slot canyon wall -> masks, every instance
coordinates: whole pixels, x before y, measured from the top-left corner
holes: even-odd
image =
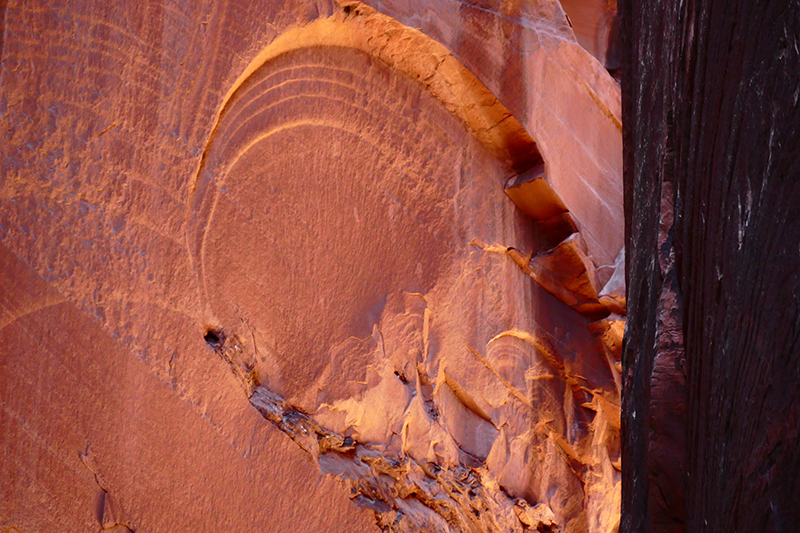
[[[629,317],[624,353],[622,532],[790,532],[800,528],[800,189],[800,1],[763,2],[682,0],[661,2],[620,2],[623,56],[626,238]]]
[[[0,128],[3,139],[0,184],[0,531],[512,531],[611,532],[619,529],[622,480],[620,450],[621,355],[626,308],[620,87],[609,73],[619,67],[615,4],[607,2],[507,1],[302,0],[106,2],[76,0],[60,2],[11,1],[0,4]]]

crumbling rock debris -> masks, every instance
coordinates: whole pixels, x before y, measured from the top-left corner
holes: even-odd
[[[448,398],[456,399],[466,409],[497,428],[497,414],[489,415],[492,406],[480,406],[476,398],[445,370],[440,374],[439,394],[422,391],[432,383],[420,365],[403,375],[397,370],[383,378],[414,387],[424,400],[425,410],[415,410],[413,398],[397,424],[401,443],[372,442],[327,429],[315,416],[293,406],[282,397],[253,379],[251,352],[244,340],[227,334],[222,344],[215,348],[241,382],[254,408],[311,456],[322,472],[333,475],[345,487],[356,504],[372,510],[379,525],[385,530],[401,532],[428,531],[569,531],[578,526],[573,523],[564,529],[547,501],[531,503],[510,493],[497,477],[497,463],[490,458],[496,451],[476,455],[473,442],[459,441],[458,433],[461,428],[449,426],[439,417],[437,403],[447,411]],[[585,490],[599,489],[592,479],[600,474],[586,458],[597,455],[599,446],[610,451],[606,464],[618,472],[619,407],[615,405],[618,392],[589,389],[585,378],[576,374],[560,360],[549,342],[518,331],[509,331],[496,336],[489,344],[516,338],[537,348],[553,373],[549,375],[530,375],[534,379],[563,380],[575,401],[582,397],[581,408],[594,413],[593,432],[584,435],[595,443],[588,449],[586,441],[575,443],[574,437],[564,438],[548,419],[539,422],[554,445],[555,459],[566,463]],[[420,424],[420,415],[428,426],[427,433],[438,434],[439,445],[450,445],[456,452],[452,460],[438,454],[427,457],[421,453],[410,428]],[[540,408],[492,367],[491,363],[473,347],[466,347],[521,405],[534,412]],[[515,439],[508,419],[506,429],[492,448],[508,447]],[[464,418],[451,421],[457,424],[470,423]]]
[[[440,531],[469,531],[496,532],[523,531],[523,525],[531,528],[548,527],[557,532],[554,515],[544,503],[531,508],[524,500],[514,500],[505,494],[485,469],[466,468],[461,466],[449,469],[434,463],[420,463],[408,456],[387,458],[384,451],[336,434],[323,428],[310,417],[287,406],[281,397],[261,387],[256,387],[250,399],[253,406],[267,419],[288,435],[302,448],[312,456],[324,472],[332,474],[349,490],[351,498],[358,504],[374,510],[378,524],[384,529],[397,532]]]
[[[558,531],[558,526],[554,523],[555,518],[551,509],[545,504],[540,503],[532,507],[523,500],[517,500],[515,503],[515,512],[522,523],[530,529],[542,532],[553,531]]]

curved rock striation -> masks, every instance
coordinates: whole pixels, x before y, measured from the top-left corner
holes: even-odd
[[[2,472],[14,481],[7,504],[0,504],[0,526],[24,530],[117,527],[139,530],[226,528],[232,530],[614,531],[619,521],[619,343],[625,308],[619,262],[618,156],[603,151],[618,144],[613,82],[561,27],[558,3],[543,2],[513,9],[489,3],[459,7],[457,23],[450,6],[431,4],[426,33],[401,24],[403,5],[297,1],[242,5],[221,3],[191,12],[171,3],[122,15],[86,2],[65,10],[10,5],[3,24],[23,34],[30,21],[44,19],[72,50],[82,85],[63,83],[25,66],[52,64],[9,31],[3,59],[4,125],[8,127],[0,217],[2,236],[2,378],[4,443],[14,461],[3,461]],[[499,47],[526,77],[537,71],[577,98],[566,104],[539,86],[530,100],[509,89],[530,79],[505,79],[499,90],[489,71]],[[59,476],[45,476],[37,464],[75,481],[78,509],[59,496]],[[486,50],[470,48],[470,33],[488,20]],[[152,29],[156,19],[166,28],[186,28],[194,43]],[[51,509],[21,490],[27,486],[55,495]],[[58,417],[35,415],[40,406],[53,406]],[[86,34],[89,45],[81,47],[73,36]],[[449,23],[462,36],[442,35]]]
[[[312,24],[270,44],[226,98],[204,155],[190,202],[190,244],[203,285],[210,329],[222,344],[215,347],[237,373],[257,410],[314,456],[323,472],[334,474],[350,489],[351,498],[375,511],[380,525],[396,531],[522,531],[529,508],[540,505],[548,526],[565,531],[606,531],[613,527],[619,465],[618,388],[613,361],[581,322],[609,314],[599,300],[593,265],[580,247],[576,225],[547,224],[555,216],[568,217],[564,204],[541,177],[542,162],[532,168],[542,182],[534,192],[514,199],[534,216],[525,216],[505,197],[503,184],[540,159],[535,144],[498,100],[436,43],[361,5],[349,3],[334,17]],[[559,316],[576,338],[565,342],[537,323],[537,309]],[[421,73],[412,59],[435,58],[440,53],[439,67]],[[390,47],[373,37],[374,27],[396,31]],[[554,300],[533,287],[533,281],[560,299]],[[530,249],[526,261],[514,251]]]

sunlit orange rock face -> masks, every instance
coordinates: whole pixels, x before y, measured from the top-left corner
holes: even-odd
[[[0,501],[0,527],[24,531],[109,529],[139,531],[616,531],[620,520],[619,363],[625,307],[618,86],[598,62],[579,46],[558,2],[452,4],[445,2],[316,3],[299,1],[187,5],[167,2],[123,7],[89,2],[38,6],[12,3],[5,9],[1,101],[4,142],[0,227],[0,376],[3,497]]]

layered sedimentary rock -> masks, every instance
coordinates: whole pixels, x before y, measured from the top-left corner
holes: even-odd
[[[195,7],[168,3],[115,7],[88,2],[61,6],[8,5],[4,11],[2,120],[5,134],[1,213],[2,307],[3,480],[0,526],[26,531],[55,529],[204,530],[583,531],[613,531],[619,520],[619,364],[624,315],[619,90],[601,66],[577,45],[558,3],[429,4],[424,12],[402,3],[226,3]]]
[[[800,520],[800,457],[797,446],[800,391],[800,299],[800,193],[797,177],[800,166],[800,109],[797,104],[800,87],[800,2],[767,2],[677,1],[645,4],[630,2],[621,3],[626,55],[624,72],[625,168],[629,319],[624,356],[622,531],[793,531]]]

